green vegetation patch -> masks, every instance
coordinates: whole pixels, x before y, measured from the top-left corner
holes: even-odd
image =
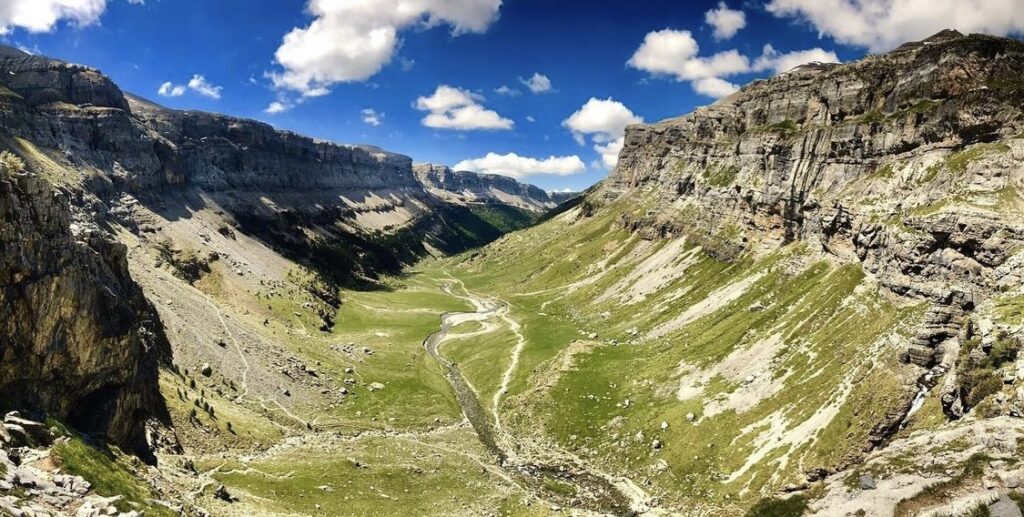
[[[901,500],[897,505],[894,513],[894,517],[906,517],[917,514],[921,511],[947,501],[958,493],[961,488],[979,479],[984,472],[984,467],[992,458],[983,453],[975,453],[964,463],[962,472],[948,480],[931,485],[913,497]]]
[[[717,187],[727,187],[733,184],[741,169],[734,165],[723,165],[723,166],[705,171],[704,176],[710,186],[711,185]]]
[[[255,506],[257,510],[282,514],[391,516],[396,515],[451,515],[453,511],[470,515],[485,514],[509,498],[518,499],[522,494],[488,466],[491,461],[482,450],[471,430],[460,429],[444,434],[431,434],[418,437],[364,437],[289,449],[273,456],[230,469],[222,467],[213,476],[240,496],[242,504]]]
[[[69,441],[55,445],[51,452],[53,458],[66,473],[80,476],[90,483],[97,494],[107,497],[121,495],[124,499],[116,504],[120,511],[144,510],[146,515],[163,516],[172,516],[177,515],[165,507],[152,505],[149,501],[157,496],[152,489],[134,473],[134,469],[141,466],[127,466],[138,460],[124,455],[112,447],[90,445],[78,437],[71,437]]]
[[[806,511],[808,507],[808,502],[806,498],[801,496],[795,496],[785,499],[779,499],[775,498],[763,499],[750,508],[744,517],[801,517]]]
[[[989,144],[980,144],[976,145],[947,157],[945,161],[931,166],[925,172],[925,174],[919,182],[921,184],[926,184],[932,182],[938,175],[941,171],[945,170],[955,175],[961,175],[965,173],[969,164],[990,153],[1004,153],[1010,151],[1010,147],[1003,143],[993,143]]]

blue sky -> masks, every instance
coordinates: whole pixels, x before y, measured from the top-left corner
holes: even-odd
[[[174,108],[207,110],[262,120],[280,128],[342,143],[367,143],[412,156],[416,162],[459,163],[487,172],[503,172],[548,189],[582,189],[603,178],[614,161],[616,145],[626,121],[653,121],[684,114],[755,78],[771,76],[805,60],[854,60],[869,52],[886,50],[906,39],[919,39],[949,25],[962,9],[993,11],[959,29],[1018,35],[1024,27],[1024,9],[1005,10],[1002,0],[938,0],[913,20],[878,13],[861,3],[910,4],[910,0],[744,0],[717,1],[407,0],[235,0],[0,0],[0,21],[6,42],[35,52],[100,68],[126,90]],[[538,73],[551,82],[547,91],[533,92],[527,82]],[[543,80],[532,83],[540,91],[547,85]],[[294,42],[282,44],[290,32]],[[593,99],[587,110],[572,117]]]

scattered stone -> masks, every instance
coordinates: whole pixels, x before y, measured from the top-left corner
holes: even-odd
[[[662,421],[660,427],[663,431],[664,430],[669,428],[669,425],[667,421]]]
[[[9,437],[9,443],[14,446],[23,446],[28,444],[28,435],[24,428],[15,424],[4,423],[2,426],[6,435]]]
[[[1015,489],[1021,486],[1021,481],[1018,475],[1012,473],[1002,472],[998,472],[997,475],[1000,481],[1006,488]]]
[[[369,385],[369,388],[371,391],[382,390],[385,388],[385,385],[381,383],[377,382],[374,382]]]
[[[686,418],[688,422],[693,422],[696,420],[696,416],[694,413],[690,412],[691,413],[687,413]]]
[[[8,413],[4,418],[4,428],[10,434],[14,434],[9,426],[13,426],[16,433],[18,428],[26,435],[30,437],[38,443],[47,444],[52,442],[53,436],[46,424],[41,422],[35,421],[20,417],[16,412]]]
[[[208,363],[203,363],[201,367],[200,372],[203,376],[209,377],[211,376],[213,371],[211,365]]]
[[[654,439],[651,444],[652,449],[653,449],[657,450],[662,448],[662,444],[660,440],[656,439]]]
[[[876,482],[871,476],[867,475],[860,475],[858,482],[861,490],[876,490]]]

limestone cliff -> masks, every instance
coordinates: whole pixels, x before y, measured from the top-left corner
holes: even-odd
[[[750,85],[727,98],[684,117],[628,128],[619,164],[602,188],[604,200],[626,195],[646,195],[647,212],[623,217],[621,224],[650,236],[690,234],[714,254],[727,258],[749,252],[761,253],[795,240],[804,240],[843,260],[857,261],[894,293],[930,299],[945,307],[934,335],[926,335],[907,352],[914,361],[928,366],[940,357],[933,348],[959,331],[955,319],[991,293],[1021,284],[1020,257],[1012,255],[1024,242],[1020,193],[1024,185],[1024,140],[1020,139],[1024,118],[1019,106],[1024,102],[1024,43],[1009,39],[944,31],[928,39],[849,64],[810,64]]]
[[[149,448],[144,428],[149,421],[167,418],[157,387],[157,361],[171,353],[156,314],[127,272],[126,248],[87,223],[73,222],[67,194],[55,189],[37,175],[21,170],[13,156],[5,153],[0,180],[0,353],[0,410],[41,409],[85,432],[104,435],[127,449],[145,454]]]

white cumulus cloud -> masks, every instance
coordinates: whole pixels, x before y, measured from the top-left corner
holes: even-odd
[[[367,124],[375,127],[381,125],[385,115],[383,112],[379,113],[375,110],[371,108],[367,108],[360,111],[361,112],[362,121]]]
[[[186,85],[174,85],[172,82],[168,81],[160,85],[157,94],[164,97],[178,97],[183,95],[186,91]]]
[[[202,74],[195,74],[188,83],[188,88],[203,96],[215,99],[220,99],[223,87],[214,85],[208,81]]]
[[[740,30],[746,26],[746,17],[744,11],[730,9],[725,2],[719,2],[718,7],[710,10],[705,13],[705,22],[714,29],[713,33],[715,38],[719,40],[723,40],[731,38]]]
[[[624,144],[624,134],[626,126],[643,122],[642,118],[636,115],[623,104],[611,98],[605,99],[591,98],[579,109],[563,121],[563,126],[571,131],[575,140],[581,145],[585,144],[587,135],[591,137],[594,149],[601,157],[603,165],[609,168],[616,166],[619,152]]]
[[[888,50],[906,41],[922,39],[946,28],[954,28],[964,33],[975,32],[1003,35],[1024,33],[1024,4],[1019,0],[771,0],[765,5],[768,11],[778,17],[789,17],[809,23],[822,35],[827,35],[842,43],[864,47],[877,52]]]
[[[290,109],[294,106],[284,101],[272,101],[264,111],[264,112],[271,115],[281,113]]]
[[[442,25],[450,26],[453,35],[484,32],[498,16],[502,0],[310,0],[307,9],[315,18],[308,26],[294,28],[284,36],[282,43],[275,53],[275,59],[282,69],[269,74],[276,88],[295,91],[304,94],[342,82],[364,81],[379,72],[393,57],[400,43],[399,32],[413,26],[434,27]]]
[[[553,88],[551,80],[545,75],[538,73],[534,73],[529,79],[519,78],[519,81],[529,89],[532,93],[536,94],[552,92]]]
[[[784,53],[777,52],[771,44],[766,44],[760,57],[755,60],[752,66],[753,71],[762,71],[769,70],[777,74],[781,74],[801,65],[814,62],[829,63],[839,63],[839,57],[832,51],[826,51],[820,48]]]
[[[417,98],[415,105],[416,109],[429,112],[421,121],[424,126],[439,129],[470,130],[503,130],[512,129],[514,122],[501,116],[495,111],[487,109],[480,104],[483,100],[482,96],[467,90],[447,85],[439,85],[431,96]]]
[[[670,75],[681,81],[689,81],[706,78],[732,75],[748,71],[750,67],[749,59],[735,50],[723,51],[708,57],[699,56],[699,45],[689,31],[665,29],[648,33],[641,45],[627,63],[629,66],[655,74]]]
[[[106,0],[2,0],[0,4],[0,34],[8,34],[15,28],[21,28],[29,32],[35,33],[50,32],[61,19],[79,26],[86,26],[97,22],[106,7]]]
[[[723,78],[746,73],[768,71],[781,73],[801,64],[814,61],[839,62],[836,53],[817,48],[780,54],[770,45],[766,45],[762,54],[752,62],[750,58],[733,49],[722,51],[710,56],[700,56],[698,43],[689,31],[665,29],[648,33],[640,46],[626,65],[655,75],[672,77],[679,81],[689,81],[696,92],[713,97],[726,96],[738,90],[738,86]]]
[[[185,84],[175,84],[170,81],[162,83],[157,91],[158,95],[165,97],[179,97],[185,94],[187,90],[191,90],[196,93],[203,96],[214,99],[220,99],[223,88],[211,83],[201,74],[194,74],[192,78]]]
[[[580,173],[586,170],[585,163],[576,155],[556,157],[552,156],[545,159],[540,159],[521,156],[515,153],[500,155],[490,151],[485,157],[463,160],[455,165],[454,170],[464,170],[490,174],[498,174],[517,178],[521,178],[537,175],[545,175],[566,176]]]
[[[724,79],[716,77],[709,77],[695,80],[691,83],[693,88],[696,92],[709,97],[719,98],[727,96],[739,90],[739,86]]]

